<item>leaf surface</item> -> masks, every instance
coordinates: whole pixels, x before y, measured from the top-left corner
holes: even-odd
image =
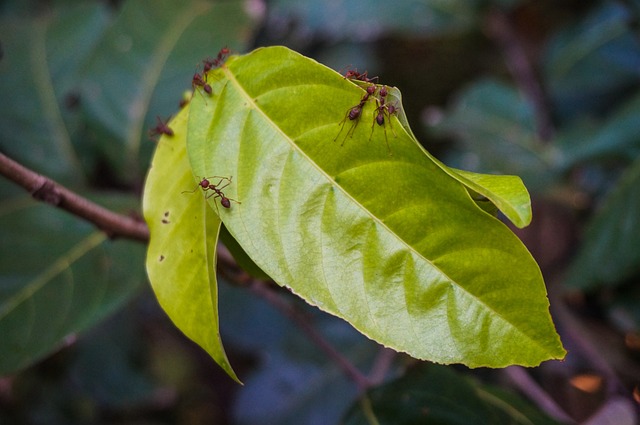
[[[530,223],[532,218],[530,196],[521,179],[517,176],[484,174],[451,168],[439,161],[423,148],[410,128],[404,109],[400,108],[397,116],[403,127],[414,140],[417,146],[433,161],[452,177],[467,187],[471,195],[481,207],[484,200],[480,197],[485,197],[513,223],[520,228],[526,227]],[[390,101],[402,105],[402,97],[400,91],[394,87],[389,92]]]
[[[543,360],[562,357],[564,352],[549,315],[545,289],[538,266],[521,243],[506,226],[477,206],[463,186],[426,155],[394,116],[388,128],[374,125],[375,102],[366,102],[359,121],[346,120],[342,132],[340,122],[366,92],[333,71],[284,47],[261,48],[246,56],[230,58],[226,65],[209,76],[213,89],[213,96],[198,92],[193,98],[189,120],[187,150],[195,176],[224,176],[233,180],[224,195],[236,201],[224,209],[215,197],[209,198],[210,206],[218,211],[228,230],[258,266],[281,285],[286,286],[312,304],[345,320],[374,340],[415,357],[436,362],[498,367],[510,364],[537,365]]]
[[[202,192],[196,187],[195,193],[181,193],[195,188],[186,155],[186,128],[189,108],[185,107],[169,124],[175,135],[161,137],[146,181],[143,206],[145,219],[149,227],[151,236],[147,254],[146,266],[150,281],[159,303],[177,327],[187,336],[208,352],[212,357],[235,381],[240,382],[231,367],[223,348],[219,332],[217,282],[216,275],[216,248],[221,222],[213,210],[207,206]]]

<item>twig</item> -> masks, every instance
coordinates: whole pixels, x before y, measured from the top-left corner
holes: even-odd
[[[284,315],[289,318],[306,333],[309,338],[333,361],[340,367],[345,374],[354,382],[357,387],[359,392],[363,392],[371,386],[369,379],[364,375],[345,357],[330,344],[316,329],[307,318],[272,290],[259,281],[254,279],[249,284],[249,289],[254,293],[262,298],[279,310]]]
[[[504,372],[515,386],[539,407],[553,418],[563,423],[574,424],[575,420],[572,419],[535,381],[526,371],[525,369],[519,366],[511,366],[504,369]]]
[[[550,141],[554,134],[554,128],[544,93],[520,40],[504,12],[496,10],[490,13],[488,17],[488,32],[491,37],[501,48],[508,67],[516,83],[533,104],[538,137],[545,142]]]
[[[579,348],[580,356],[589,362],[594,369],[598,371],[604,376],[606,384],[606,394],[610,397],[619,394],[625,394],[625,386],[618,377],[615,370],[609,363],[597,347],[597,344],[593,341],[584,325],[577,319],[567,306],[562,298],[559,285],[549,285],[548,292],[552,314],[563,330],[565,339],[570,339],[573,345]]]
[[[144,222],[124,215],[120,215],[98,205],[60,185],[54,181],[39,174],[29,169],[0,153],[0,174],[26,189],[36,199],[50,204],[67,211],[92,223],[112,238],[123,237],[147,243],[149,239],[149,230]]]
[[[398,353],[390,348],[382,347],[379,352],[370,371],[369,375],[369,379],[372,384],[376,386],[382,383],[386,377],[389,370],[393,364],[393,362],[396,357]]]

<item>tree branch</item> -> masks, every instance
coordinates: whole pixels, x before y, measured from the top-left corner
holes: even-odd
[[[0,153],[0,174],[29,191],[35,199],[46,202],[52,205],[65,210],[94,224],[111,237],[123,237],[144,242],[149,242],[149,230],[145,223],[130,217],[117,214],[94,203],[84,198],[55,182],[29,169]],[[339,352],[317,331],[307,318],[261,282],[250,278],[244,272],[242,277],[237,278],[239,284],[247,283],[250,290],[271,304],[287,317],[294,321],[322,351],[340,367],[343,371],[356,385],[361,393],[370,387],[372,383],[350,361]],[[230,255],[223,255],[221,259],[233,262]]]
[[[92,223],[112,238],[122,237],[147,243],[149,239],[149,230],[144,222],[131,217],[115,213],[80,196],[54,181],[39,174],[14,161],[0,152],[0,174],[26,189],[36,199],[50,204],[71,213]]]
[[[525,369],[519,366],[511,366],[504,369],[503,372],[511,381],[514,385],[539,407],[550,416],[561,423],[572,424],[576,423],[537,383],[528,373]]]
[[[254,279],[249,283],[249,289],[255,294],[264,299],[277,309],[284,315],[289,318],[306,333],[309,338],[333,361],[340,367],[345,374],[356,384],[359,392],[363,392],[372,385],[368,378],[363,374],[344,356],[331,345],[310,322],[305,316],[288,303],[276,293],[270,289],[261,282]]]
[[[516,83],[527,98],[532,102],[534,110],[537,134],[540,139],[545,142],[551,140],[555,132],[544,93],[526,53],[523,45],[504,12],[496,10],[490,13],[488,17],[488,33],[501,49],[508,67]]]

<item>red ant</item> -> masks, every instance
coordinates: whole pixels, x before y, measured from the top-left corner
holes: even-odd
[[[347,137],[351,137],[357,126],[364,106],[369,99],[370,96],[375,94],[377,88],[374,83],[366,87],[366,92],[363,96],[358,104],[350,108],[343,119],[339,124],[343,125],[342,126],[338,134],[334,139],[334,143],[337,140],[343,130],[344,126],[346,123],[347,118],[351,121],[355,121],[355,123],[348,131],[341,145],[343,145]]]
[[[213,176],[202,178],[201,180],[192,191],[184,191],[181,193],[191,193],[195,192],[199,187],[204,191],[210,190],[214,193],[209,194],[204,198],[207,199],[213,196],[215,200],[215,198],[220,198],[220,204],[225,208],[230,208],[231,204],[230,200],[239,204],[242,202],[226,197],[222,191],[225,188],[231,184],[232,177]],[[218,183],[212,184],[210,179],[219,179]],[[224,180],[226,182],[224,185],[220,186]]]
[[[195,91],[197,87],[202,87],[207,94],[211,95],[212,93],[212,88],[200,74],[196,72],[193,77],[192,80],[192,86]]]
[[[391,116],[397,114],[399,108],[394,104],[387,104],[385,98],[388,93],[387,89],[383,86],[379,91],[380,98],[376,100],[376,108],[374,112],[374,120],[372,124],[372,128],[369,140],[372,137],[375,124],[377,123],[379,126],[383,126],[385,135],[385,139],[389,153],[391,152],[389,147],[386,130],[385,123],[385,114],[389,122],[389,124],[395,136],[395,131],[392,125]]]
[[[376,77],[368,78],[367,74],[368,74],[367,70],[362,73],[359,73],[356,68],[355,70],[348,69],[345,74],[343,78],[362,81],[369,83],[379,80],[378,79],[377,75]]]
[[[149,138],[152,138],[156,136],[161,135],[173,136],[174,134],[173,130],[167,125],[168,121],[162,121],[160,117],[156,116],[157,123],[156,127],[149,130]]]
[[[219,51],[215,59],[208,58],[203,61],[203,69],[205,73],[211,70],[212,68],[216,68],[223,64],[226,59],[227,55],[231,52],[229,48],[225,47]]]

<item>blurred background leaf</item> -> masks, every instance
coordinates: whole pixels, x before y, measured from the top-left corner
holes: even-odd
[[[24,195],[4,199],[0,211],[0,250],[3,254],[0,258],[0,332],[3,336],[0,340],[0,375],[12,373],[40,359],[69,340],[73,340],[77,332],[83,331],[120,307],[137,293],[143,280],[143,272],[139,264],[144,258],[144,248],[130,241],[110,241],[105,234],[65,212],[35,201]],[[102,203],[116,210],[128,199],[121,197],[110,200],[103,196]],[[129,207],[135,208],[137,200],[128,198]]]
[[[585,233],[585,239],[577,256],[569,269],[566,281],[567,285],[589,290],[599,285],[611,285],[624,283],[630,277],[640,273],[640,189],[640,156],[624,173],[616,183],[615,188],[608,193]]]
[[[236,347],[254,355],[256,363],[250,376],[243,380],[245,385],[239,393],[232,409],[236,424],[323,424],[338,423],[342,413],[356,395],[356,388],[335,363],[319,350],[297,326],[270,305],[241,288],[221,284],[220,299],[225,300],[220,306],[220,319],[224,340]],[[323,313],[293,296],[286,296],[286,302],[298,309],[329,342],[340,348],[341,353],[362,370],[369,370],[381,348],[341,320]]]
[[[556,422],[537,412],[534,408],[513,395],[503,394],[465,378],[450,368],[438,365],[424,365],[411,369],[405,376],[369,392],[354,405],[344,421],[345,425],[369,424],[374,423],[387,424],[391,423],[408,424],[430,423],[447,425],[484,424],[490,425],[509,424],[555,424]]]

